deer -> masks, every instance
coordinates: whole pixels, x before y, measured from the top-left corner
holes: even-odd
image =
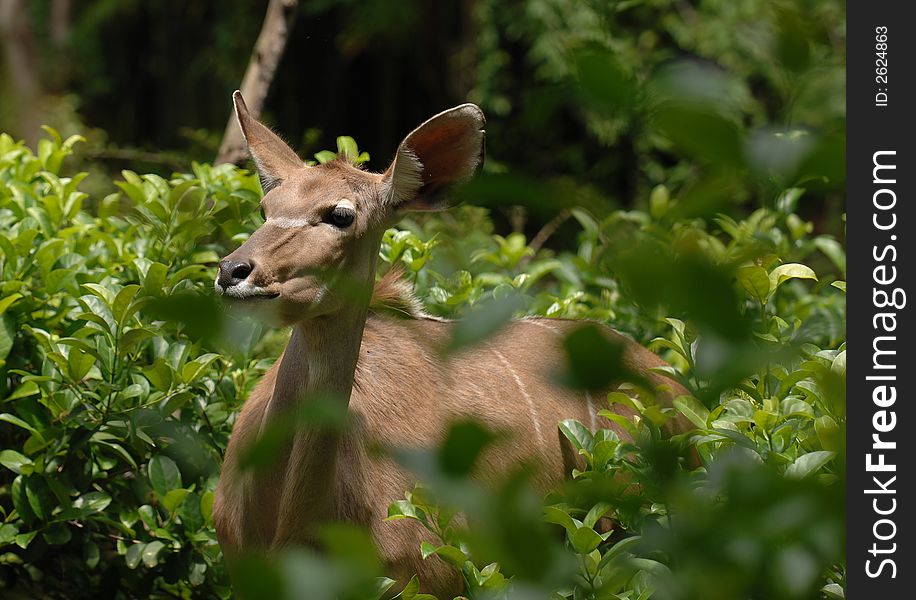
[[[499,454],[484,455],[480,477],[486,480],[525,460],[541,466],[533,477],[538,488],[554,488],[570,476],[569,452],[557,428],[561,420],[574,417],[591,428],[611,428],[626,436],[616,423],[599,416],[594,395],[561,386],[550,376],[565,359],[562,342],[580,321],[529,317],[512,321],[480,345],[452,354],[442,354],[454,323],[422,313],[406,281],[390,273],[376,283],[377,261],[384,232],[409,211],[445,209],[449,190],[475,176],[484,161],[485,117],[475,104],[462,104],[431,117],[403,138],[388,169],[374,174],[340,159],[309,167],[275,132],[251,116],[238,90],[233,96],[236,117],[265,192],[261,201],[265,222],[238,248],[219,262],[215,294],[274,325],[291,328],[290,338],[280,357],[258,382],[237,415],[220,474],[213,511],[218,540],[227,558],[251,551],[277,552],[291,546],[318,548],[317,531],[325,522],[353,522],[368,530],[389,573],[403,582],[418,573],[423,591],[441,595],[461,593],[460,575],[438,558],[421,559],[418,547],[431,534],[411,520],[385,521],[388,506],[416,484],[416,477],[372,447],[437,446],[453,421],[471,417],[492,430],[510,433]],[[348,417],[348,426],[338,434],[298,421],[272,465],[262,470],[245,470],[240,464],[244,451],[273,424],[291,420],[304,403],[313,402],[317,393],[340,402]],[[624,345],[623,365],[654,384],[666,402],[687,391],[652,370],[667,363],[633,340],[607,327],[602,334]],[[399,304],[399,319],[381,308]]]

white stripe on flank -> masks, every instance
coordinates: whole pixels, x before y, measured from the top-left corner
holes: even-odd
[[[597,426],[596,415],[594,404],[590,394],[587,390],[585,393],[587,404],[587,408],[589,415],[591,432],[594,434],[597,430]]]
[[[526,389],[522,381],[507,359],[498,351],[491,348],[491,350],[497,357],[506,369],[510,372],[516,383],[522,395],[528,404],[530,413],[534,427],[539,446],[544,447],[544,441],[539,422],[537,411],[533,401]]]
[[[522,319],[523,322],[529,323],[548,330],[556,335],[560,336],[562,335],[559,331],[552,327],[548,325],[537,320],[531,319]]]
[[[585,394],[591,429],[591,433],[595,433],[597,430],[597,424],[596,413],[594,403],[590,393],[586,391]],[[524,319],[523,322],[533,324],[550,331],[557,336],[562,337],[562,333],[553,327],[535,319]]]

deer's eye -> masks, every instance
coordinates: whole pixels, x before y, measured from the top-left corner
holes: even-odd
[[[350,208],[343,206],[337,206],[325,215],[324,221],[332,225],[341,229],[344,229],[350,226],[353,222],[355,218],[355,212]]]

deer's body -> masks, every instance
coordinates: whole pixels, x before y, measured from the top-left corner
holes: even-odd
[[[565,361],[561,342],[576,322],[531,318],[508,324],[498,335],[459,353],[442,355],[452,324],[420,315],[401,320],[371,313],[370,301],[381,234],[402,209],[434,207],[447,185],[468,178],[481,163],[483,146],[483,114],[468,104],[436,116],[406,137],[391,168],[383,174],[366,173],[342,162],[307,168],[274,134],[251,118],[239,96],[235,97],[240,124],[268,192],[262,202],[267,221],[246,243],[221,263],[216,292],[280,324],[293,325],[290,341],[281,357],[255,388],[236,421],[217,491],[214,516],[220,542],[228,557],[250,550],[276,551],[291,545],[317,546],[316,531],[322,523],[343,520],[366,526],[392,574],[403,580],[418,572],[425,589],[443,594],[460,592],[458,577],[435,557],[421,561],[418,547],[427,534],[411,520],[384,522],[388,505],[414,486],[415,478],[373,448],[434,447],[442,440],[450,421],[470,417],[507,436],[494,452],[484,453],[475,471],[481,479],[496,478],[523,461],[535,465],[535,483],[547,490],[567,476],[576,458],[562,440],[556,425],[561,419],[576,418],[591,428],[616,426],[595,415],[605,394],[591,396],[555,385],[554,377]],[[296,420],[303,407],[317,398],[330,398],[348,412],[349,425],[339,434]],[[267,468],[243,470],[239,460],[249,446],[277,425],[292,427]],[[632,341],[606,330],[625,344],[624,365],[657,384],[661,381],[647,370],[664,362]],[[397,282],[387,277],[375,291],[377,296],[396,296]]]
[[[617,426],[595,414],[599,408],[592,395],[557,386],[551,381],[563,359],[558,342],[577,324],[571,321],[527,319],[510,323],[505,330],[472,351],[461,353],[443,361],[436,350],[448,339],[450,323],[427,319],[399,320],[371,315],[366,322],[349,405],[350,425],[340,438],[309,439],[309,431],[303,431],[290,442],[285,464],[270,474],[238,476],[239,450],[275,418],[283,419],[283,409],[277,410],[277,379],[284,363],[293,360],[288,354],[301,350],[295,340],[253,391],[238,419],[223,468],[216,518],[220,539],[227,552],[244,548],[276,549],[288,545],[312,545],[311,526],[325,521],[351,521],[369,529],[386,563],[403,580],[417,572],[426,589],[459,593],[457,574],[436,558],[422,560],[418,551],[421,540],[436,541],[411,520],[384,521],[388,507],[416,483],[411,474],[371,450],[374,445],[432,448],[440,443],[450,421],[472,417],[494,429],[511,434],[495,453],[483,454],[478,476],[496,479],[508,469],[526,460],[535,466],[536,484],[547,490],[568,477],[572,464],[556,425],[562,419],[575,418],[591,428]],[[664,363],[654,355],[628,340],[628,366],[641,371]],[[397,361],[390,353],[397,347]]]

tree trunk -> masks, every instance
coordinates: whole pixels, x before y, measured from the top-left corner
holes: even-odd
[[[21,0],[5,0],[0,3],[0,45],[6,60],[9,77],[12,83],[15,104],[13,109],[18,125],[18,133],[33,147],[39,135],[39,128],[42,123],[42,87],[39,74],[35,40],[25,14],[25,3]]]
[[[240,90],[253,117],[258,118],[260,114],[271,83],[287,42],[299,0],[270,0],[265,18],[243,78]],[[247,158],[247,150],[234,114],[231,112],[215,163],[232,163],[239,164]]]

